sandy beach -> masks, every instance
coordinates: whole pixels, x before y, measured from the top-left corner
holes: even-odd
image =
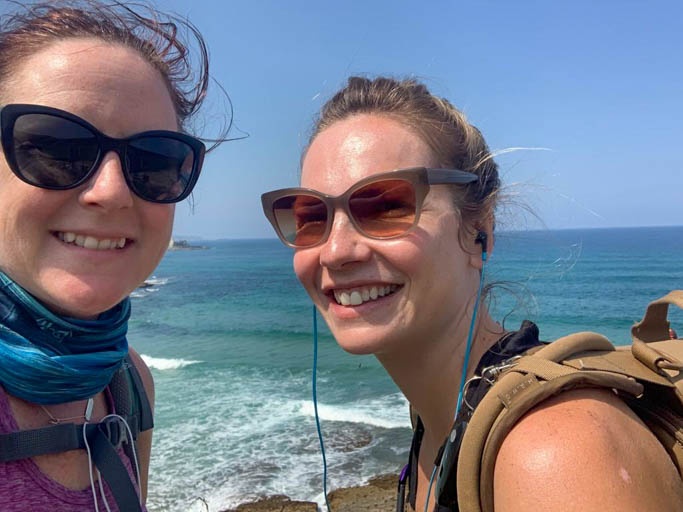
[[[393,512],[395,508],[397,481],[397,475],[383,475],[372,479],[365,485],[361,486],[337,489],[329,493],[328,497],[330,506],[334,512]],[[287,496],[274,496],[265,498],[253,503],[241,505],[234,509],[225,510],[222,512],[317,512],[318,508],[316,503],[290,500]]]

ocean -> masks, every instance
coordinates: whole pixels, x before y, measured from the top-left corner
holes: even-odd
[[[322,501],[322,466],[311,401],[312,338],[310,302],[293,274],[290,250],[274,239],[201,241],[209,249],[167,252],[148,286],[133,293],[129,340],[151,368],[156,386],[155,426],[147,505],[150,511],[204,511],[216,512],[265,495],[282,494],[301,500]],[[573,331],[590,330],[601,332],[618,344],[630,343],[630,325],[641,318],[647,303],[674,288],[683,288],[683,227],[510,232],[498,234],[487,281],[501,283],[493,289],[491,308],[495,317],[514,330],[525,317],[538,323],[542,339],[550,340]],[[321,321],[319,350],[318,401],[328,460],[328,489],[364,483],[374,475],[398,471],[405,464],[411,435],[407,403],[373,356],[351,356],[340,350]],[[683,311],[671,310],[669,318],[683,335]]]

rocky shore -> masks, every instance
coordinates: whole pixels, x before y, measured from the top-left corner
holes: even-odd
[[[337,489],[328,494],[329,503],[334,512],[395,512],[396,491],[398,479],[397,475],[384,475],[371,479],[366,485],[355,487]],[[230,509],[222,512],[318,512],[317,504],[312,502],[294,501],[285,496],[271,496],[252,503],[241,505],[234,509]]]

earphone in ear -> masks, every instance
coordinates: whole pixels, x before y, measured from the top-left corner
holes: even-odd
[[[476,244],[481,244],[482,248],[482,253],[487,253],[488,249],[487,245],[488,237],[486,233],[482,231],[478,231],[475,241]]]

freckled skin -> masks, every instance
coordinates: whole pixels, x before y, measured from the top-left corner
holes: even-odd
[[[445,187],[434,186],[428,194],[418,229],[406,236],[393,240],[372,240],[358,233],[342,211],[336,211],[329,239],[320,246],[295,251],[293,269],[322,314],[340,346],[350,353],[375,355],[423,419],[426,428],[418,464],[417,510],[423,510],[434,458],[451,425],[464,352],[463,343],[468,330],[481,269],[481,253],[471,246],[467,252],[459,244],[460,221]],[[624,403],[610,393],[595,391],[570,391],[543,404],[525,416],[506,438],[496,463],[494,483],[495,512],[541,511],[546,512],[662,512],[682,509],[683,495],[681,480],[662,446]],[[321,132],[312,143],[303,161],[302,186],[337,196],[364,177],[398,168],[438,165],[426,144],[412,131],[395,120],[376,115],[363,114],[338,121]],[[403,286],[392,304],[355,317],[338,315],[323,291],[326,285],[354,280],[399,283]],[[471,360],[476,362],[503,332],[481,305],[479,325],[475,332]],[[490,251],[493,247],[493,235],[489,232]]]
[[[91,317],[113,306],[138,286],[155,268],[166,250],[172,229],[174,205],[148,203],[134,195],[126,186],[117,156],[110,152],[91,181],[78,188],[64,191],[45,190],[23,183],[9,170],[3,156],[0,163],[0,268],[31,293],[54,310],[77,317]],[[89,121],[106,134],[119,137],[154,129],[177,130],[175,112],[167,89],[157,72],[140,57],[129,50],[92,40],[67,40],[48,47],[28,58],[17,71],[3,97],[4,103],[26,103],[50,106],[71,112]],[[53,235],[54,231],[121,232],[135,239],[134,243],[117,257],[106,260],[91,258],[61,243]]]
[[[510,512],[524,510],[602,512],[608,511],[631,512],[641,511],[660,512],[679,510],[683,500],[683,484],[671,460],[661,444],[633,412],[612,393],[593,390],[575,390],[548,400],[524,416],[515,426],[505,440],[497,458],[494,479],[495,512]]]
[[[117,155],[109,153],[90,181],[75,189],[63,191],[45,190],[23,183],[11,172],[3,156],[0,160],[0,269],[55,312],[81,318],[91,318],[117,304],[141,283],[159,263],[168,245],[172,229],[174,205],[147,203],[128,190]],[[72,39],[53,44],[25,59],[2,92],[3,103],[27,103],[54,107],[79,115],[109,136],[122,137],[148,130],[177,130],[175,110],[165,84],[156,70],[131,50],[90,39]],[[74,451],[34,458],[44,474],[70,489],[86,489],[91,484],[85,450]],[[53,233],[65,231],[92,233],[122,232],[135,242],[122,251],[95,255],[61,242]],[[9,396],[12,409],[20,429],[48,426],[48,417],[37,405]],[[140,434],[138,446],[143,500],[146,494],[152,430]],[[83,414],[85,401],[49,406],[54,417],[77,417]],[[140,373],[153,408],[154,391],[151,373],[132,348],[131,356]],[[93,421],[99,421],[109,410],[102,394],[94,396]]]
[[[474,287],[479,273],[469,265],[469,256],[464,253],[458,242],[459,218],[455,213],[450,194],[446,187],[435,186],[431,188],[424,204],[418,228],[408,235],[392,240],[372,240],[358,233],[342,211],[335,212],[333,227],[327,242],[314,248],[296,250],[293,269],[320,310],[339,344],[347,351],[360,354],[374,353],[380,357],[417,338],[429,339],[431,334],[444,331],[454,318],[448,311],[463,310],[464,290]],[[359,115],[333,124],[315,138],[304,158],[301,185],[332,195],[339,195],[362,178],[394,169],[436,165],[431,150],[417,135],[397,121],[376,115]],[[326,284],[353,280],[398,283],[403,285],[397,305],[389,309],[380,309],[358,319],[337,318],[330,310],[328,300],[321,291]]]

